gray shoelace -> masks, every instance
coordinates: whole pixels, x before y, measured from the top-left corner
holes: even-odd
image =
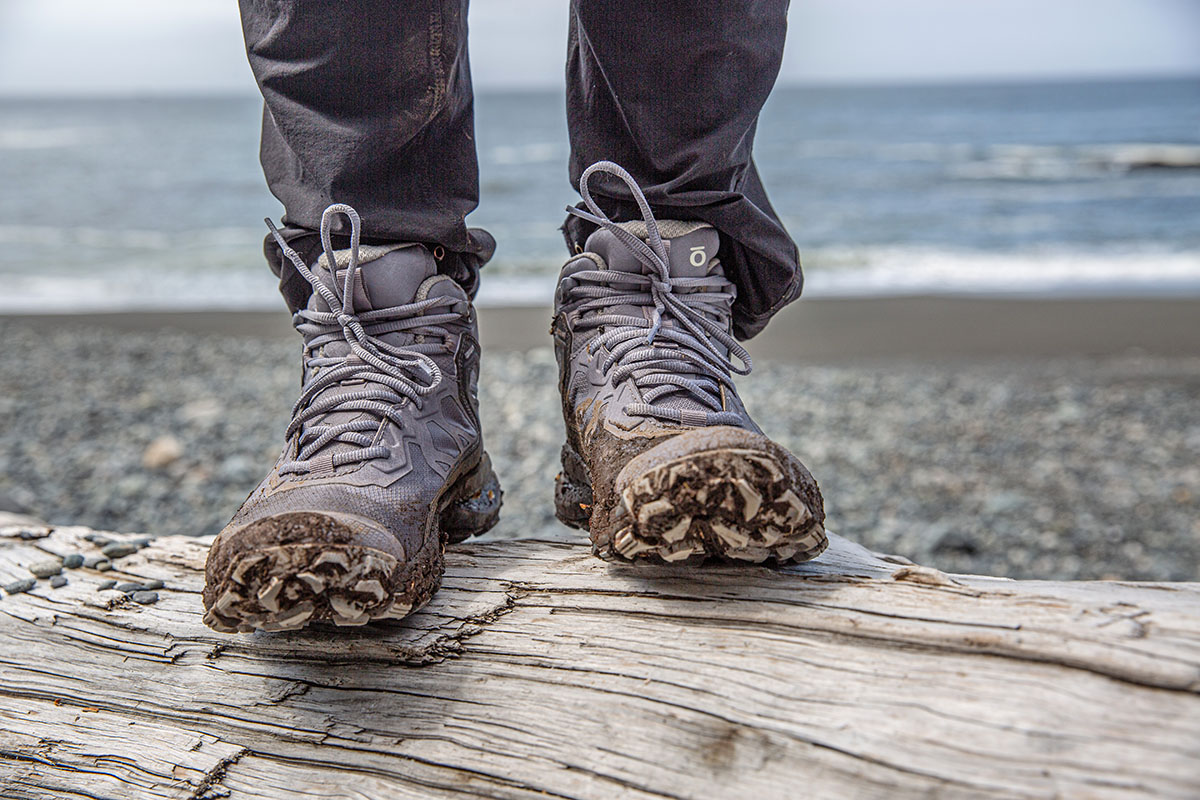
[[[591,213],[569,206],[567,212],[609,230],[648,271],[644,274],[607,270],[590,270],[571,274],[576,283],[568,300],[579,314],[577,329],[602,329],[588,345],[593,359],[606,349],[608,353],[600,367],[605,373],[615,365],[614,384],[632,378],[643,402],[628,404],[624,413],[680,424],[700,426],[741,423],[741,416],[725,409],[724,389],[733,390],[730,373],[747,375],[753,367],[749,353],[733,338],[724,322],[735,290],[726,278],[716,275],[694,278],[671,278],[668,257],[656,220],[643,193],[628,172],[615,163],[604,161],[591,165],[580,178],[580,194]],[[588,183],[595,172],[607,172],[625,182],[641,212],[647,231],[646,242],[612,221],[592,198]],[[610,308],[621,305],[654,306],[652,319],[611,313]],[[687,397],[697,402],[707,410],[674,407],[668,403]],[[664,319],[674,320],[678,325],[663,326]],[[734,357],[744,366],[735,368]]]
[[[284,254],[326,303],[331,311],[301,310],[294,315],[294,325],[305,337],[306,366],[315,370],[294,406],[286,435],[296,457],[280,466],[279,474],[328,471],[349,463],[390,457],[390,449],[380,442],[388,422],[403,427],[402,407],[410,402],[419,409],[422,397],[434,390],[443,378],[440,368],[428,354],[443,350],[447,332],[438,326],[463,318],[467,312],[461,301],[452,297],[435,297],[394,307],[355,312],[353,289],[359,268],[360,217],[352,207],[336,203],[323,212],[320,234],[326,260],[334,277],[333,288],[325,284],[287,243],[269,218],[265,221]],[[333,218],[341,212],[351,220],[350,258],[340,287],[336,282],[336,261],[330,235]],[[379,337],[399,330],[416,334],[417,342],[400,347],[382,341]],[[321,417],[336,412],[360,412],[352,419],[334,424],[321,423]],[[350,350],[345,356],[326,356],[321,349],[334,342],[345,342]],[[349,448],[321,454],[333,442],[353,445]],[[438,314],[427,313],[440,305],[448,309]],[[341,386],[347,389],[322,395],[327,389]],[[422,341],[428,335],[444,341]]]

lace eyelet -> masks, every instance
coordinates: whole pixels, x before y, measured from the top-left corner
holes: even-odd
[[[439,262],[443,261],[446,255],[444,247],[441,245],[435,245],[432,253],[435,260]]]

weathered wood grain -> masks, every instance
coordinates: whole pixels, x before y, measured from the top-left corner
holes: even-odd
[[[209,798],[498,798],[1200,797],[1200,584],[1054,583],[953,576],[870,553],[837,537],[821,561],[785,570],[729,567],[689,571],[607,565],[592,558],[582,544],[524,541],[466,545],[450,554],[444,588],[427,608],[402,623],[282,634],[219,636],[201,624],[199,596],[207,540],[163,536],[110,571],[69,570],[69,585],[0,598],[0,797]],[[25,566],[53,554],[96,551],[81,529],[0,519],[0,583],[26,576]],[[106,578],[165,580],[159,603],[140,607],[115,590],[95,590]]]

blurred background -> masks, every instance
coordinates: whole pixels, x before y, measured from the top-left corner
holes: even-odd
[[[801,247],[807,293],[750,346],[762,365],[740,386],[762,427],[805,459],[826,490],[830,529],[866,544],[948,569],[1045,578],[1200,579],[1200,4],[1189,0],[908,0],[808,0],[792,4],[784,69],[760,124],[755,157],[776,208]],[[116,530],[215,533],[274,460],[296,390],[298,343],[261,257],[262,217],[281,214],[256,165],[260,104],[245,60],[235,2],[0,0],[0,508]],[[470,222],[493,231],[500,245],[482,287],[485,431],[509,496],[499,536],[570,536],[553,521],[550,497],[561,435],[546,328],[554,275],[564,255],[558,229],[570,191],[562,88],[567,4],[561,0],[477,0],[471,12],[482,199]]]

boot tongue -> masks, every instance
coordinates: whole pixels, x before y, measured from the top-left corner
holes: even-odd
[[[420,286],[428,279],[438,273],[436,262],[424,246],[417,243],[385,247],[365,246],[360,248],[359,266],[353,286],[353,311],[357,316],[370,311],[405,305],[416,301]],[[324,284],[340,294],[345,282],[346,271],[349,267],[349,250],[336,252],[337,265],[336,274],[331,274],[326,257],[322,254],[312,271]],[[333,357],[349,354],[349,345],[344,342],[332,342],[324,346],[324,354]],[[327,312],[331,310],[320,293],[314,291],[309,300],[309,309]],[[382,336],[386,342],[400,346],[411,343],[412,336],[402,333],[393,333]]]
[[[668,254],[670,274],[673,278],[696,277],[706,277],[715,266],[714,262],[719,246],[719,238],[716,229],[706,225],[684,234],[665,240]]]
[[[724,274],[716,257],[719,241],[717,231],[710,225],[703,223],[662,220],[658,224],[667,254],[670,274],[673,278],[705,277],[711,273]],[[640,262],[630,248],[608,229],[599,228],[587,238],[584,250],[601,256],[608,270],[646,275],[650,269]],[[653,311],[649,306],[618,305],[611,309],[613,313],[650,319]],[[646,242],[647,235],[645,222],[622,223],[618,225]],[[677,287],[676,292],[685,293],[690,290]]]
[[[709,274],[719,246],[718,232],[707,223],[690,223],[671,220],[664,220],[659,223],[660,231],[668,257],[670,277],[704,277]],[[648,272],[648,268],[641,263],[629,248],[607,229],[601,228],[590,234],[584,249],[601,256],[610,270],[643,274]],[[621,223],[621,226],[642,240],[647,241],[645,222]]]
[[[360,248],[359,268],[353,288],[353,306],[356,313],[403,305],[413,302],[422,283],[437,273],[436,261],[425,247],[416,244],[387,247],[364,246]],[[321,256],[314,268],[314,273],[328,286],[340,293],[349,264],[349,251],[337,251],[337,275],[331,275],[325,255]],[[319,293],[314,293],[310,302],[310,309],[325,311],[330,310]]]

